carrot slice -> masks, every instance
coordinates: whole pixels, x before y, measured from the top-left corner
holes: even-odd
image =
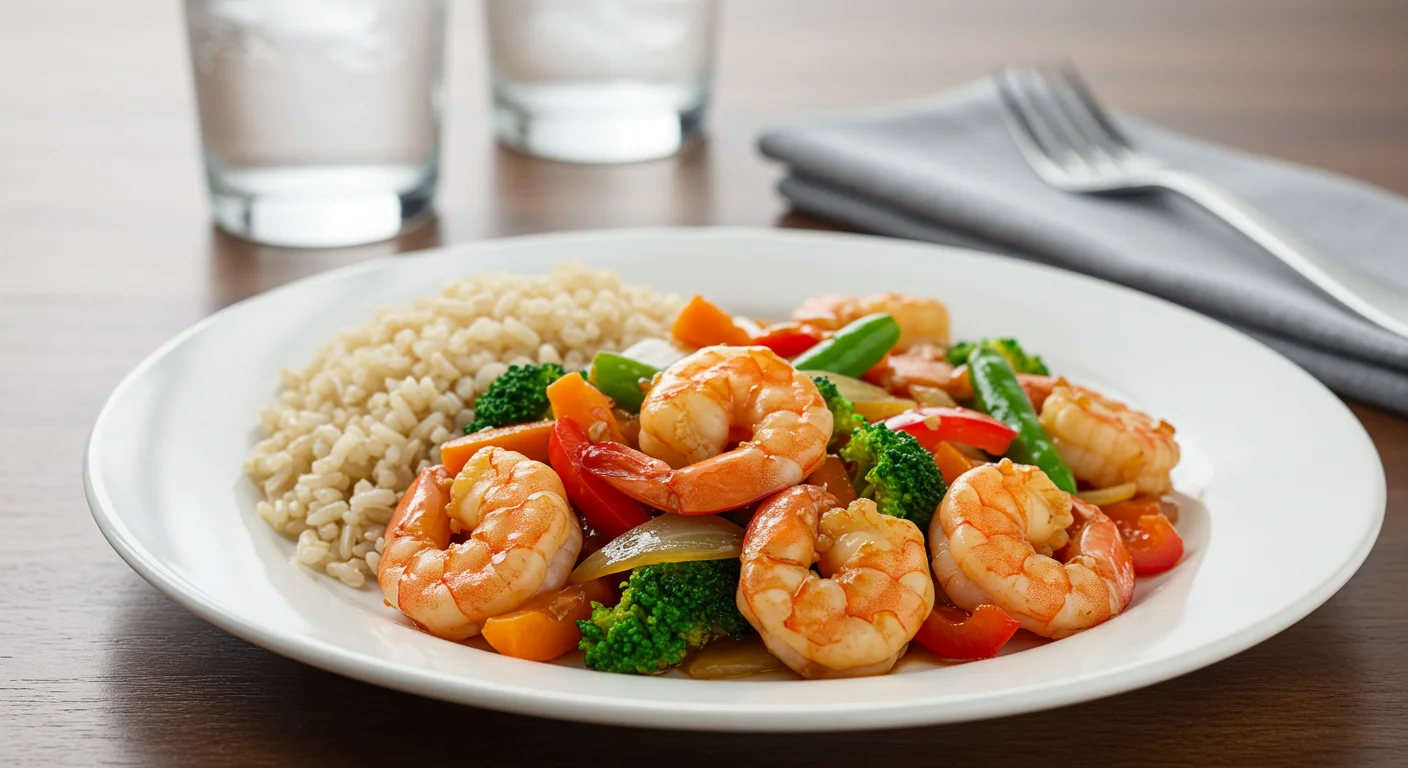
[[[625,443],[625,438],[612,412],[613,401],[577,373],[568,373],[549,385],[546,390],[555,418],[570,418],[581,426],[591,440],[596,441],[607,440],[613,442]]]
[[[952,443],[945,441],[939,443],[932,452],[945,483],[951,485],[959,476],[980,464],[980,463],[958,450]]]
[[[495,446],[520,453],[533,460],[545,463],[549,462],[548,441],[555,423],[552,419],[478,431],[444,443],[440,449],[442,465],[453,475],[457,474],[475,453],[484,447]]]
[[[515,611],[488,619],[482,629],[482,635],[489,644],[502,655],[533,661],[550,661],[577,648],[582,636],[576,621],[590,619],[593,601],[609,605],[616,601],[613,583],[621,581],[619,573],[533,597]]]
[[[716,345],[745,346],[751,344],[751,335],[736,323],[731,315],[697,294],[681,311],[672,328],[673,337],[692,347],[703,347]]]
[[[834,496],[843,505],[847,505],[856,499],[856,494],[843,461],[835,455],[827,455],[822,466],[810,475],[806,480],[807,484],[823,487]]]

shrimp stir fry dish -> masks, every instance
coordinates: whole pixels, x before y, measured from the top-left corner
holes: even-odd
[[[947,308],[936,299],[887,293],[866,296],[816,295],[778,322],[737,317],[699,296],[684,304],[667,338],[648,339],[619,352],[597,352],[582,371],[554,362],[507,367],[480,392],[466,433],[439,444],[438,463],[421,470],[391,516],[374,570],[385,603],[426,632],[454,642],[476,637],[503,655],[540,662],[576,653],[590,670],[654,675],[677,667],[701,680],[766,673],[825,678],[887,674],[907,653],[954,662],[992,658],[1019,631],[1053,642],[1115,619],[1131,605],[1137,578],[1169,570],[1182,559],[1183,543],[1172,523],[1171,478],[1181,454],[1172,425],[1048,369],[1047,361],[1011,338],[952,339]]]

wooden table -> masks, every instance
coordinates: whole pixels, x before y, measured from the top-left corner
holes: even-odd
[[[295,663],[227,635],[190,615],[141,580],[110,550],[91,521],[80,484],[80,459],[89,424],[118,378],[168,336],[223,305],[300,276],[382,254],[523,232],[630,225],[819,225],[787,214],[771,189],[778,171],[758,159],[752,144],[760,128],[791,115],[877,103],[932,92],[977,77],[997,64],[1073,55],[1111,102],[1204,138],[1335,170],[1408,194],[1408,4],[1398,0],[997,0],[987,3],[917,0],[734,0],[725,15],[716,104],[709,141],[676,160],[622,167],[572,167],[535,161],[496,149],[489,136],[479,7],[454,3],[440,219],[394,242],[334,252],[291,252],[252,246],[211,230],[206,213],[180,15],[177,2],[51,0],[0,6],[0,471],[0,764],[427,764],[431,759],[492,764],[579,764],[601,754],[620,764],[758,762],[917,765],[967,758],[986,763],[1086,760],[1095,765],[1408,764],[1408,485],[1408,421],[1356,407],[1382,454],[1390,482],[1388,518],[1377,546],[1356,578],[1307,620],[1242,655],[1162,685],[1090,704],[986,723],[870,734],[737,736],[617,730],[531,719],[433,702],[357,683]]]

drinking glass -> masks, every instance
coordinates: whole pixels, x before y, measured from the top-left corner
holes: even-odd
[[[495,132],[506,145],[540,157],[571,162],[600,163],[639,161],[672,155],[701,128],[709,94],[717,12],[715,0],[486,0]]]
[[[233,234],[266,244],[301,247],[329,247],[371,242],[391,238],[430,213],[438,175],[445,0],[184,0],[209,193],[215,223]]]

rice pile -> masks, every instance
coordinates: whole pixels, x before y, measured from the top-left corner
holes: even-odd
[[[642,339],[665,335],[682,302],[674,295],[661,295],[645,287],[624,286],[616,273],[586,271],[581,265],[563,265],[547,276],[488,275],[457,280],[435,296],[379,311],[372,323],[344,331],[318,351],[312,363],[302,370],[283,370],[280,400],[261,411],[263,438],[254,447],[243,469],[264,492],[256,513],[274,529],[297,540],[296,560],[357,588],[376,573],[385,527],[401,494],[420,470],[438,461],[438,446],[472,421],[474,398],[511,365],[557,361],[571,371],[585,367],[597,350],[619,351]]]

